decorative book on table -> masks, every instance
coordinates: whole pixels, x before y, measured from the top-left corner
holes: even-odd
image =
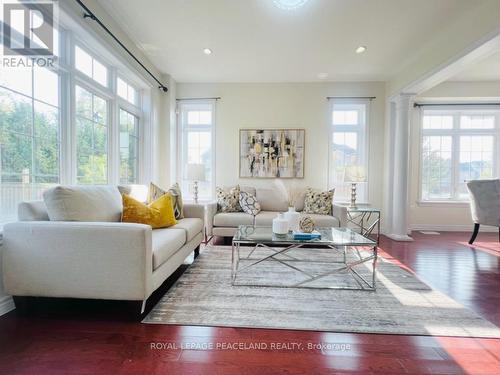
[[[297,231],[293,231],[293,238],[296,240],[313,240],[311,239],[321,238],[321,235],[318,231],[314,230],[313,232],[309,233]]]

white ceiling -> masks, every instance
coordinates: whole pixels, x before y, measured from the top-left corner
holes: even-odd
[[[471,10],[479,0],[309,0],[302,8],[292,11],[277,8],[271,0],[97,0],[147,54],[158,68],[180,82],[302,82],[319,81],[318,73],[328,73],[328,80],[378,80],[385,81],[416,58],[420,49],[438,32],[443,22]],[[356,54],[355,49],[360,45],[366,45],[369,49],[363,54]],[[213,49],[213,54],[209,56],[202,54],[205,47]]]
[[[500,81],[500,51],[475,64],[465,70],[454,76],[448,80],[455,81]]]

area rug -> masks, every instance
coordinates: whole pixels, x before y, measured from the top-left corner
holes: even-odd
[[[231,247],[208,246],[145,318],[142,323],[159,324],[216,326],[344,332],[500,338],[500,329],[442,293],[432,289],[406,270],[379,257],[377,269],[377,291],[325,289],[306,289],[256,286],[231,286]],[[304,279],[303,275],[276,261],[267,261],[243,271],[236,283],[286,284]],[[308,267],[308,273],[322,272],[322,267],[333,267],[325,261],[333,260],[338,254],[326,249],[299,249],[289,253],[296,259],[303,259],[304,263],[300,268]],[[315,282],[317,287],[334,285],[349,286],[356,285],[354,280],[337,275],[324,278]],[[358,272],[364,276],[370,275],[370,264],[364,264],[358,267]],[[252,249],[242,247],[242,258]],[[254,252],[251,257],[266,256]],[[239,268],[245,267],[243,260]],[[257,251],[269,251],[264,248]]]

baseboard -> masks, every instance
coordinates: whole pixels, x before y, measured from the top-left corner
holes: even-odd
[[[416,231],[420,230],[433,231],[442,231],[463,232],[472,232],[473,228],[473,224],[467,225],[445,225],[423,224],[414,224],[410,225],[410,229]],[[498,232],[499,229],[497,227],[487,226],[480,226],[480,232]]]
[[[385,234],[385,236],[395,241],[402,242],[412,242],[413,240],[414,239],[407,235],[391,234]]]
[[[11,296],[4,296],[0,298],[0,316],[1,316],[15,309],[15,305],[13,300]]]

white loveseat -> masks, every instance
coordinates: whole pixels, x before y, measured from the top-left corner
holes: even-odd
[[[153,230],[149,225],[113,222],[50,221],[44,201],[35,202],[24,202],[19,205],[19,221],[4,225],[3,242],[3,270],[5,291],[12,296],[61,297],[76,298],[142,301],[141,314],[144,310],[145,301],[183,262],[188,255],[195,250],[195,256],[203,239],[205,210],[202,205],[184,204],[184,219],[180,219],[175,226]],[[136,185],[134,189],[144,196],[147,188]]]
[[[266,188],[245,186],[241,186],[240,190],[254,195],[261,206],[261,212],[254,217],[252,215],[242,212],[218,212],[217,203],[214,202],[207,206],[207,234],[210,235],[224,237],[232,237],[239,225],[272,226],[272,220],[277,216],[279,212],[284,212],[288,210],[288,200],[278,188]],[[347,208],[344,206],[332,204],[332,215],[308,214],[302,214],[304,207],[305,189],[295,202],[295,209],[303,215],[312,217],[317,227],[345,227],[347,220]],[[224,190],[229,191],[232,187],[225,187]]]

